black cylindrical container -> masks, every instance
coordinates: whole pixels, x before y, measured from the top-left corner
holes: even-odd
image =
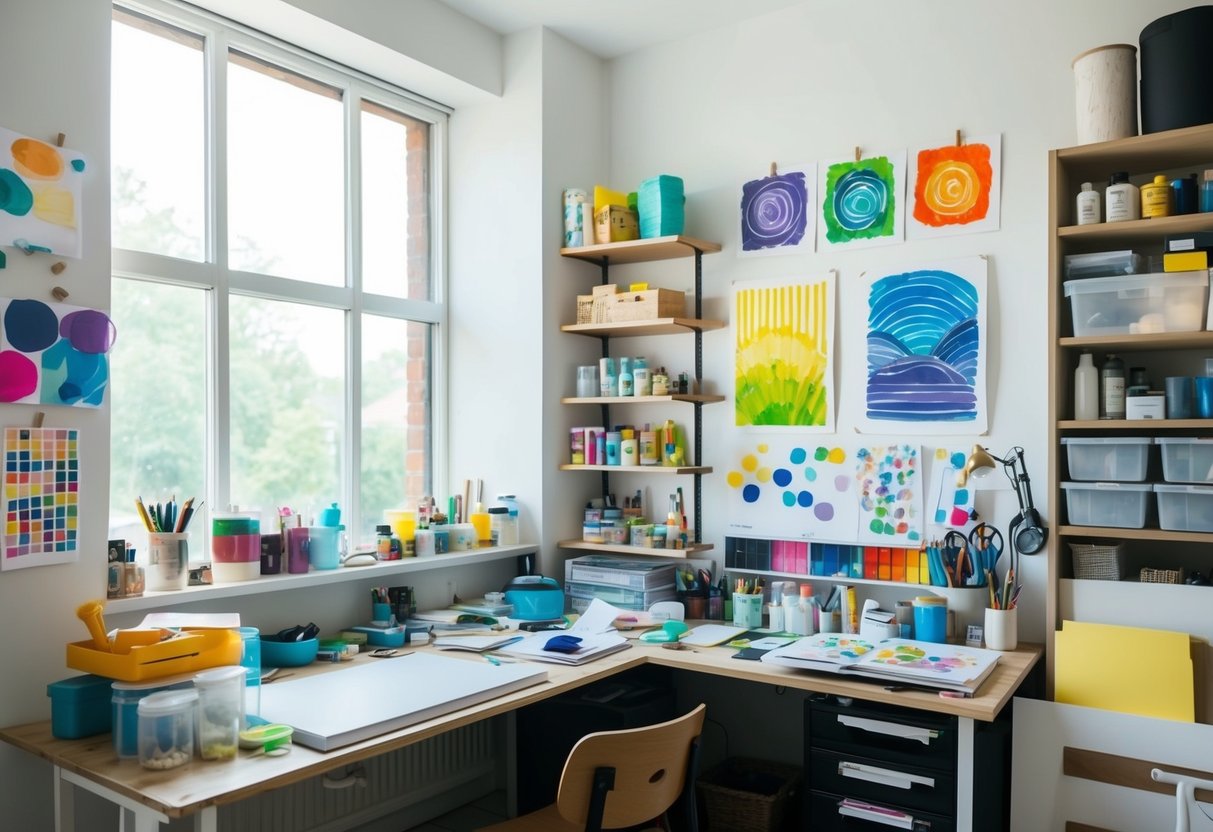
[[[1140,87],[1141,131],[1145,134],[1213,122],[1213,33],[1213,5],[1195,7],[1161,17],[1145,27],[1140,34]]]

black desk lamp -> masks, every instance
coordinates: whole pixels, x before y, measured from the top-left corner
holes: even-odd
[[[970,476],[979,479],[986,477],[1000,464],[1015,490],[1020,511],[1012,520],[1008,529],[1008,537],[1017,553],[1029,555],[1039,553],[1047,543],[1048,531],[1034,505],[1022,447],[1017,446],[1008,451],[1006,458],[995,457],[984,447],[975,445],[957,479],[957,486],[964,486]]]

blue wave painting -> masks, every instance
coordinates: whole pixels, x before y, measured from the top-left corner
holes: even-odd
[[[980,335],[979,326],[979,294],[976,286],[961,276],[945,270],[917,270],[885,277],[873,282],[869,295],[868,344],[867,417],[874,420],[913,422],[969,422],[977,419]]]

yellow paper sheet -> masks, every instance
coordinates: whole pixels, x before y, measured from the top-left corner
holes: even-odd
[[[611,190],[600,185],[595,185],[594,192],[594,207],[595,215],[603,206],[612,205],[627,206],[627,193]]]
[[[1072,621],[1065,621],[1055,640],[1056,659],[1055,701],[1135,714],[1190,722],[1194,720],[1194,682],[1189,633]]]

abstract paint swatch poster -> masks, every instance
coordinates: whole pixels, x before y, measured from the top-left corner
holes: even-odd
[[[816,213],[816,164],[795,166],[756,180],[745,182],[742,187],[740,206],[740,243],[738,247],[738,256],[752,256],[809,253],[814,251]]]
[[[727,533],[734,536],[790,540],[812,540],[837,543],[853,543],[856,538],[859,507],[854,486],[856,455],[852,449],[813,441],[812,437],[760,436],[738,433],[726,476],[727,490]]]
[[[962,530],[969,524],[974,506],[974,490],[970,484],[962,487],[957,485],[957,476],[963,470],[968,454],[967,449],[938,447],[932,452],[930,484],[927,496],[927,518],[930,525]]]
[[[82,154],[0,128],[0,245],[17,247],[27,251],[39,251],[79,258],[81,254],[81,208],[85,163]]]
[[[868,315],[866,339],[867,377],[864,388],[865,402],[856,427],[866,433],[963,434],[981,434],[987,430],[986,373],[987,339],[986,327],[987,263],[985,257],[975,257],[891,273],[863,274],[868,296]]]
[[[71,562],[78,559],[77,541],[79,466],[78,430],[65,428],[27,428],[7,427],[5,431],[4,501],[5,509],[4,543],[0,566],[4,570]]]
[[[859,503],[858,542],[862,544],[917,548],[923,540],[923,490],[921,450],[918,445],[900,444],[861,446],[855,453],[854,474]]]
[[[102,311],[29,299],[17,300],[0,298],[0,402],[95,407],[101,406],[109,379],[109,364],[107,355],[115,340],[116,330],[111,320]]]
[[[912,151],[909,156],[909,206],[906,231],[909,240],[998,230],[1000,226],[1001,136],[969,139],[965,143]]]
[[[789,428],[822,432],[833,431],[834,415],[833,391],[834,272],[791,285],[783,280],[746,281],[733,283],[735,346],[734,394],[735,425],[748,427]]]
[[[821,163],[819,167],[819,197],[818,248],[823,251],[839,247],[855,248],[898,243],[904,239],[905,213],[906,151],[900,151]]]

